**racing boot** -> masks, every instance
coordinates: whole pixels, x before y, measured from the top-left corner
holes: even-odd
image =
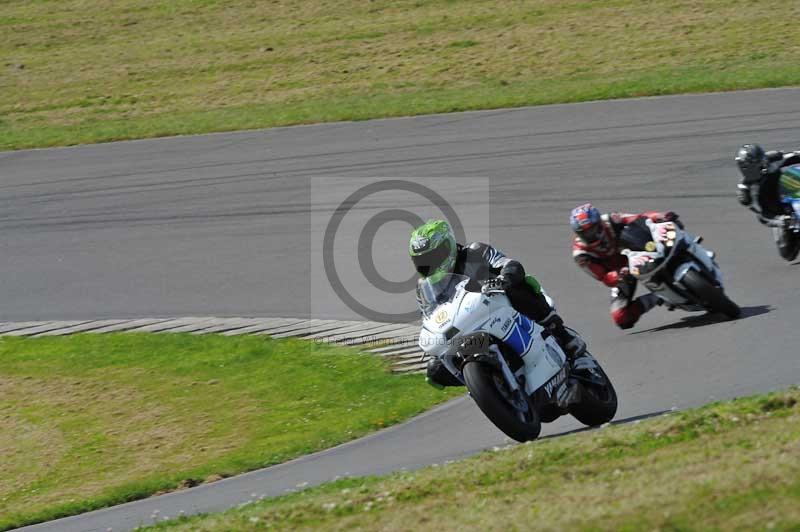
[[[574,360],[578,358],[586,352],[587,346],[585,342],[577,332],[570,328],[564,326],[563,320],[556,312],[552,312],[547,318],[541,322],[541,325],[548,329],[559,344],[569,359]]]

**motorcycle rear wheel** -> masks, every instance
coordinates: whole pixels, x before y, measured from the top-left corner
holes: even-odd
[[[735,319],[739,317],[741,313],[740,307],[726,296],[720,287],[715,286],[704,277],[697,270],[689,270],[683,278],[683,282],[689,290],[699,298],[704,306],[713,312],[717,312],[723,314],[731,319]]]
[[[617,394],[610,380],[602,368],[598,365],[593,371],[603,378],[604,384],[591,384],[580,380],[581,391],[580,402],[570,406],[569,411],[572,416],[585,425],[595,427],[611,421],[617,412],[618,404]]]
[[[474,401],[491,422],[507,435],[515,440],[522,442],[536,439],[539,435],[541,430],[541,422],[535,409],[529,407],[525,414],[526,420],[520,419],[520,411],[514,407],[498,388],[499,384],[505,381],[501,378],[495,378],[495,369],[488,365],[478,362],[468,362],[462,369],[466,385]]]

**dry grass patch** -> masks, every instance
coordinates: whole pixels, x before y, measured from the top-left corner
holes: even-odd
[[[791,24],[775,24],[775,12],[787,19],[800,14],[800,6],[778,0],[763,0],[756,6],[742,0],[614,0],[606,2],[575,0],[501,1],[411,0],[370,2],[313,0],[303,2],[183,0],[128,0],[92,2],[69,0],[33,2],[14,0],[4,2],[0,24],[0,148],[14,148],[321,121],[653,94],[798,84],[800,42]]]

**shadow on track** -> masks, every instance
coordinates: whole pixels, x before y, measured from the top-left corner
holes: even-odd
[[[700,327],[716,323],[727,321],[737,321],[731,320],[721,314],[711,313],[706,314],[690,316],[684,317],[678,322],[660,326],[631,333],[633,335],[651,332],[655,332],[667,330],[691,328]],[[736,320],[740,320],[770,312],[774,308],[768,305],[756,305],[758,306],[741,307],[741,316]]]
[[[609,424],[612,425],[621,425],[660,416],[671,412],[671,410],[661,410],[629,417],[621,419],[612,420]],[[538,438],[536,441],[550,439],[597,429],[597,427],[582,427],[576,429],[549,435]]]

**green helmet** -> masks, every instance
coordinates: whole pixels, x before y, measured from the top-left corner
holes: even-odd
[[[428,220],[425,224],[414,230],[411,235],[409,250],[411,258],[418,273],[424,278],[428,278],[433,282],[437,282],[447,274],[453,272],[456,261],[457,248],[454,234],[448,223],[442,220]]]

